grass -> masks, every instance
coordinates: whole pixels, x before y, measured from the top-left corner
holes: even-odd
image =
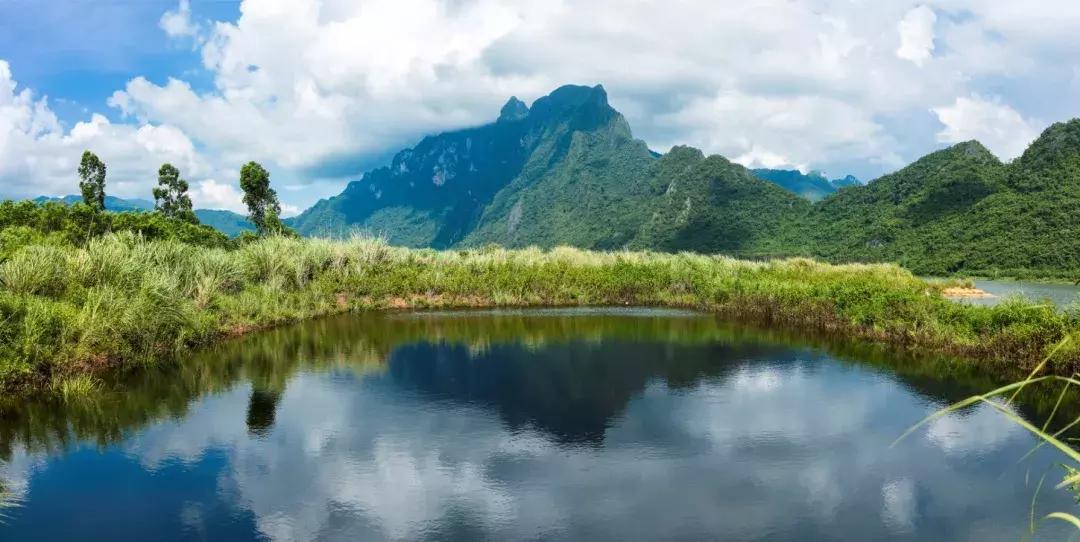
[[[449,307],[488,307],[641,305],[697,308],[757,323],[840,334],[894,346],[967,357],[1000,370],[1027,371],[1041,360],[1051,347],[1080,327],[1080,315],[1014,299],[992,308],[961,305],[941,298],[940,289],[893,265],[828,265],[804,258],[750,262],[719,256],[641,252],[592,252],[569,248],[508,250],[497,248],[441,251],[392,247],[377,239],[359,237],[342,241],[269,237],[234,249],[199,247],[169,240],[147,241],[129,232],[93,238],[85,247],[25,246],[0,265],[0,384],[7,392],[51,388],[73,397],[92,389],[95,375],[108,370],[158,364],[184,351],[233,335],[328,314],[362,310]],[[1079,365],[1080,350],[1069,347],[1059,352],[1051,369],[1066,375]]]
[[[978,404],[988,405],[1010,421],[1032,434],[1039,443],[1022,457],[1022,462],[1043,446],[1049,446],[1059,451],[1069,461],[1061,465],[1064,471],[1063,480],[1054,488],[1070,490],[1080,500],[1080,453],[1073,444],[1078,439],[1065,436],[1080,425],[1080,415],[1051,433],[1050,428],[1066,396],[1073,386],[1080,386],[1080,375],[1063,376],[1050,374],[1039,376],[1056,356],[1073,340],[1068,336],[1054,346],[1043,360],[1033,368],[1026,378],[982,394],[977,394],[935,411],[901,435],[893,444],[898,443],[928,423],[933,420]],[[1061,388],[1052,411],[1040,428],[1010,408],[1024,389],[1033,386],[1043,386],[1060,384]],[[1029,523],[1029,536],[1034,535],[1042,522],[1051,520],[1065,522],[1075,527],[1080,535],[1080,517],[1068,512],[1056,511],[1045,514],[1037,521],[1037,501],[1044,484],[1045,473],[1039,481],[1032,498]]]

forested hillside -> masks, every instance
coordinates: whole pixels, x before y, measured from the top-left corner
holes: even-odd
[[[834,261],[895,261],[916,272],[926,274],[971,273],[1016,276],[1080,276],[1080,120],[1051,125],[1020,158],[1006,166],[977,141],[965,142],[929,155],[899,171],[862,186],[841,191],[817,204],[800,228],[810,233],[801,250]]]

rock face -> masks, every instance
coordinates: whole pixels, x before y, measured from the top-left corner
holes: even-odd
[[[632,155],[628,168],[643,171],[654,158],[642,142],[632,140],[626,121],[609,104],[603,87],[565,86],[536,101],[531,108],[516,98],[511,98],[502,109],[496,123],[427,137],[413,148],[400,151],[387,166],[366,173],[359,181],[351,182],[341,195],[321,201],[290,223],[304,235],[342,236],[358,230],[387,237],[392,244],[442,248],[465,242],[498,242],[533,241],[538,234],[536,206],[541,204],[541,186],[556,178],[567,181],[568,166],[598,171],[607,167],[607,155],[624,151]],[[579,183],[562,183],[577,185],[577,191],[567,186],[560,187],[582,196],[587,187]],[[555,205],[544,212],[568,211],[565,206]]]
[[[650,151],[643,141],[634,139],[626,119],[610,105],[603,87],[564,86],[528,106],[511,97],[493,124],[424,138],[416,147],[399,152],[388,166],[366,173],[361,180],[351,183],[341,195],[320,202],[290,223],[304,235],[340,236],[358,230],[387,237],[392,244],[423,247],[476,246],[491,243],[512,247],[569,245],[600,249],[615,249],[631,246],[673,249],[746,249],[771,233],[783,213],[809,204],[720,157],[705,158],[700,151],[683,148],[662,157]]]
[[[320,202],[292,221],[293,226],[304,235],[341,236],[357,230],[386,236],[391,243],[412,246],[446,247],[462,242],[478,225],[487,208],[501,191],[537,170],[555,167],[565,152],[565,144],[574,133],[594,131],[620,115],[607,105],[606,94],[601,87],[566,86],[535,102],[531,109],[514,97],[503,107],[497,122],[488,125],[426,137],[414,147],[397,153],[389,165],[366,173],[360,180],[350,183],[342,194]],[[546,163],[537,163],[537,152],[547,155]]]

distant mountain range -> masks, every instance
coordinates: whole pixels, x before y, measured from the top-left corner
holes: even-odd
[[[898,171],[866,184],[851,176],[830,180],[819,173],[747,168],[685,146],[659,156],[634,137],[624,117],[609,106],[603,87],[565,86],[529,106],[512,97],[494,123],[427,137],[413,148],[400,151],[387,166],[368,172],[337,196],[319,202],[291,222],[304,235],[341,236],[357,230],[384,235],[394,244],[442,248],[496,243],[507,246],[553,246],[563,244],[602,249],[626,247],[725,253],[750,257],[804,255],[839,261],[896,261],[919,273],[940,274],[962,271],[1022,275],[1080,273],[1080,120],[1053,125],[1013,164],[1003,164],[978,142],[966,142],[931,154]]]
[[[509,247],[570,245],[599,249],[641,248],[670,251],[694,251],[752,257],[806,255],[834,261],[894,261],[922,274],[974,273],[1022,275],[1080,275],[1080,119],[1051,126],[1016,161],[1005,165],[976,140],[931,153],[896,172],[864,184],[852,176],[830,180],[816,172],[748,168],[688,147],[676,147],[666,154],[655,153],[634,137],[625,118],[609,105],[603,87],[564,86],[529,105],[511,97],[494,123],[425,137],[415,147],[398,152],[388,165],[368,172],[338,195],[321,201],[288,222],[302,234],[312,236],[344,236],[357,231],[385,236],[392,244],[439,248],[477,246],[494,243]],[[251,228],[244,218],[228,211],[196,211],[201,221],[232,235]],[[119,211],[153,208],[149,201],[107,198],[106,206]]]
[[[767,169],[752,169],[752,173],[759,178],[772,182],[790,191],[811,201],[818,201],[842,188],[850,186],[858,186],[862,184],[856,177],[849,175],[842,178],[829,180],[819,172],[813,171],[805,174],[797,170]]]
[[[196,209],[195,214],[201,223],[212,227],[229,236],[236,236],[245,231],[254,231],[254,227],[244,216],[234,212],[225,210]],[[135,198],[128,199],[111,196],[105,196],[105,210],[117,212],[150,211],[154,210],[155,206],[153,201]],[[83,200],[80,195],[69,195],[62,197],[54,197],[40,196],[33,200],[39,203],[54,201],[70,205]]]

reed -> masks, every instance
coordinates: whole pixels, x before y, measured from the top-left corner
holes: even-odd
[[[1014,299],[992,308],[953,304],[940,295],[942,285],[928,283],[893,265],[830,265],[802,258],[751,262],[713,255],[615,251],[595,252],[569,248],[508,250],[494,247],[442,251],[393,247],[378,239],[359,237],[341,241],[271,237],[234,248],[201,247],[168,240],[148,241],[131,232],[96,237],[84,246],[29,245],[18,249],[0,267],[0,385],[6,390],[54,388],[56,382],[115,368],[160,363],[177,354],[220,338],[327,314],[377,309],[615,305],[638,305],[694,308],[744,320],[802,330],[824,331],[908,348],[957,355],[999,370],[1023,372],[1038,364],[1052,346],[1080,326],[1077,313]],[[1070,374],[1080,360],[1080,350],[1065,346],[1049,367],[1058,374]]]

